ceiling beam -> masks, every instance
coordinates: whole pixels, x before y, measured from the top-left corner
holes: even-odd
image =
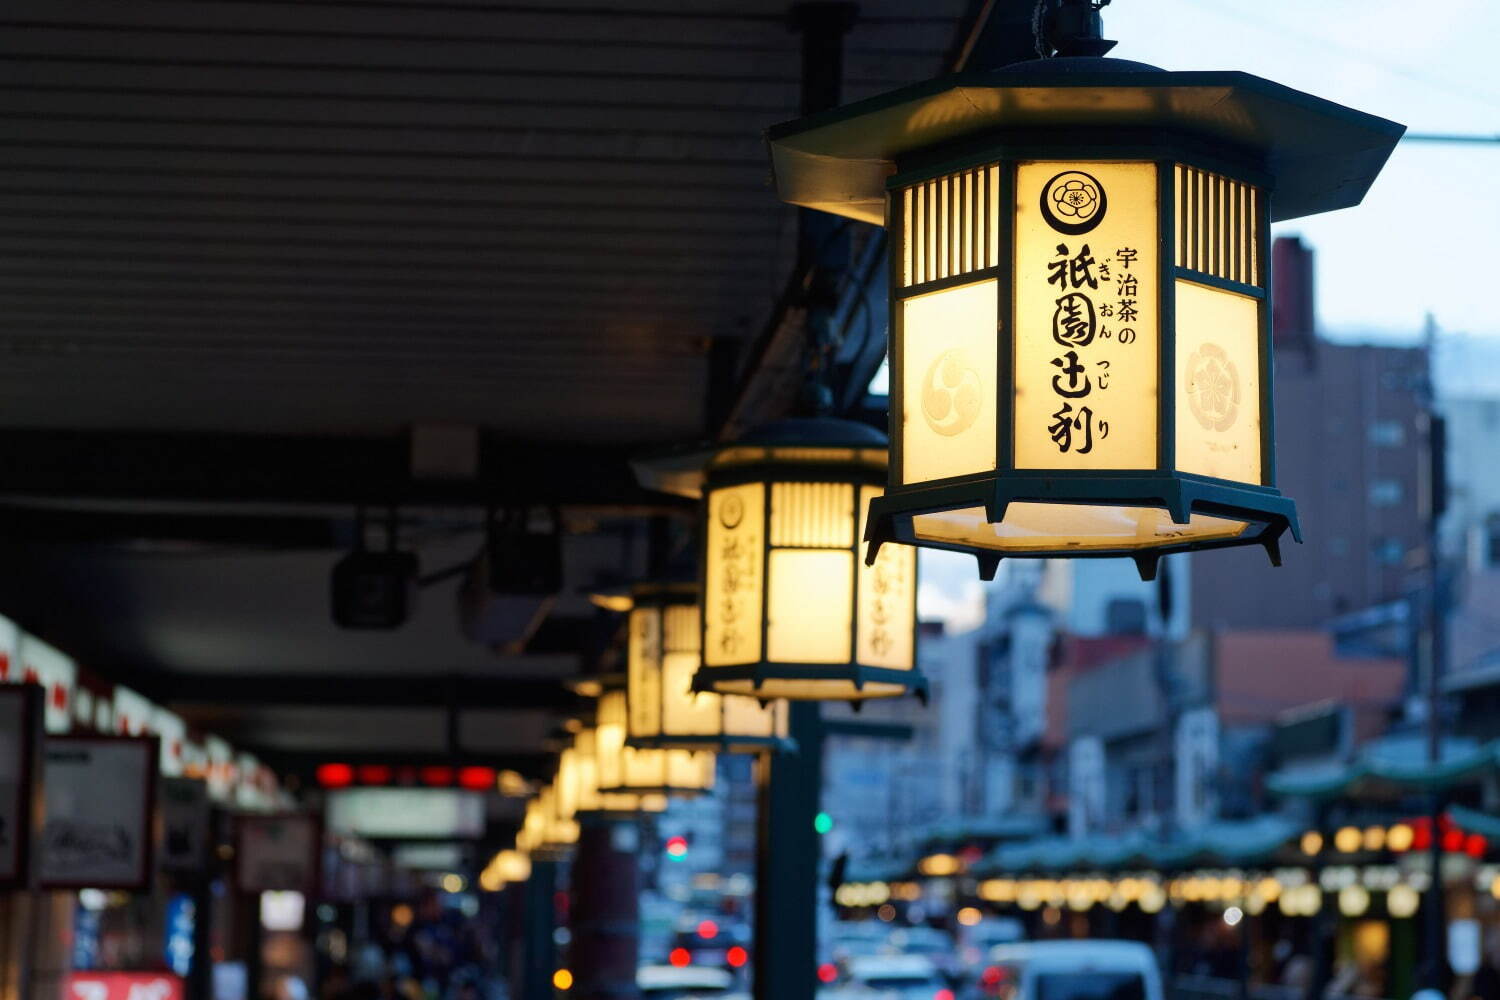
[[[558,679],[547,679],[445,675],[428,672],[415,676],[277,673],[238,671],[233,673],[132,675],[131,682],[158,694],[169,706],[216,705],[240,708],[314,705],[331,709],[354,707],[397,707],[425,709],[453,706],[462,710],[541,709],[565,713],[579,710],[584,702]]]
[[[481,436],[477,476],[468,480],[419,480],[411,474],[411,444],[405,433],[382,436],[282,435],[9,429],[0,432],[0,466],[8,470],[0,494],[15,497],[166,501],[386,504],[549,505],[648,508],[663,511],[686,509],[686,503],[640,489],[627,463],[641,449],[584,444],[506,442],[493,435]]]

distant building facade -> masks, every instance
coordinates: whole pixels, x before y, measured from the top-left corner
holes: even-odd
[[[1352,346],[1329,343],[1316,336],[1312,252],[1296,237],[1280,237],[1274,244],[1273,314],[1275,339],[1276,450],[1278,487],[1297,502],[1305,543],[1283,542],[1284,567],[1267,573],[1263,551],[1247,548],[1197,554],[1192,557],[1193,624],[1213,628],[1319,628],[1334,617],[1405,597],[1426,566],[1429,458],[1426,397],[1430,390],[1429,353],[1425,347]]]

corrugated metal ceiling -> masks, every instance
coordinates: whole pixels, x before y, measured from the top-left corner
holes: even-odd
[[[509,4],[343,0],[15,0],[0,15],[0,409],[8,426],[305,432],[386,432],[420,419],[471,422],[523,438],[660,441],[703,431],[707,345],[716,337],[742,340],[762,326],[787,274],[794,217],[773,198],[760,130],[797,113],[800,38],[788,28],[786,0]],[[952,41],[965,0],[873,0],[847,39],[846,95],[850,100],[936,74]]]

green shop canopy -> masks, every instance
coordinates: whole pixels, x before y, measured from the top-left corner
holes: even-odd
[[[1447,811],[1449,817],[1457,827],[1466,832],[1479,834],[1493,841],[1500,840],[1500,816],[1495,815],[1459,806],[1450,806]]]
[[[1245,821],[1226,821],[1207,824],[1165,840],[1139,832],[1115,836],[1094,836],[1082,838],[1052,837],[1003,846],[992,852],[973,872],[978,878],[1029,873],[1049,873],[1143,869],[1166,870],[1198,866],[1245,866],[1269,862],[1299,835],[1303,825],[1287,816],[1269,815]]]
[[[1386,800],[1415,792],[1444,791],[1454,787],[1474,784],[1500,771],[1500,741],[1481,744],[1468,740],[1446,739],[1441,742],[1437,761],[1429,761],[1423,737],[1401,736],[1374,741],[1364,747],[1352,763],[1287,768],[1268,776],[1267,787],[1272,793],[1287,797],[1321,799],[1341,798]]]

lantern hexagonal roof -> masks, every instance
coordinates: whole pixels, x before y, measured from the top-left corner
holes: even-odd
[[[996,70],[953,74],[772,127],[768,132],[778,192],[784,201],[880,225],[885,221],[885,184],[901,157],[985,136],[1079,142],[1081,129],[1107,131],[1123,143],[1125,135],[1212,143],[1232,148],[1273,178],[1272,222],[1355,206],[1363,199],[1406,127],[1243,72],[1173,72],[1122,59],[1067,57],[1024,62]]]

